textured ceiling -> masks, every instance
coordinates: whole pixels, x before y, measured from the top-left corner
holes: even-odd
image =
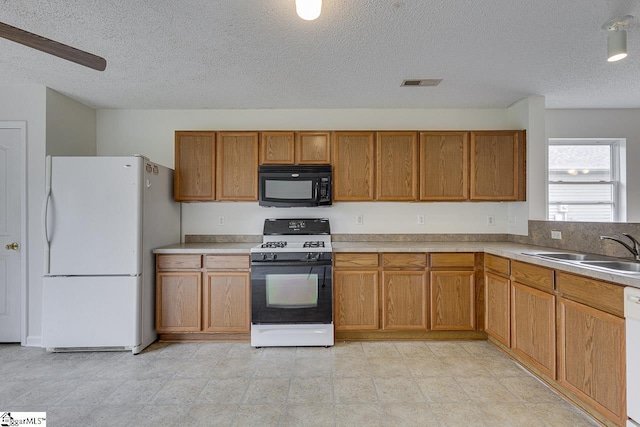
[[[104,57],[107,61],[106,71],[98,72],[45,54],[0,38],[0,84],[39,83],[97,108],[168,109],[217,108],[504,108],[528,95],[545,95],[547,108],[640,108],[640,27],[636,23],[628,33],[629,58],[614,64],[605,62],[607,33],[600,28],[605,21],[628,14],[640,17],[640,3],[636,0],[347,0],[325,0],[319,20],[306,22],[295,15],[294,0],[0,0],[0,21]],[[443,78],[438,87],[399,87],[403,79]]]

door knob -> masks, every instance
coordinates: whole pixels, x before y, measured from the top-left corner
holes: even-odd
[[[15,243],[8,244],[4,247],[8,250],[18,250],[19,248],[19,244],[17,242],[13,242]]]

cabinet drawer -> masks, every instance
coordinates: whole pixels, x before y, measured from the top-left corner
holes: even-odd
[[[584,304],[620,317],[624,317],[624,286],[609,283],[572,274],[556,271],[556,288],[564,297]]]
[[[383,263],[382,261],[383,268],[418,268],[422,269],[426,267],[426,253],[384,253],[383,256]]]
[[[334,255],[334,266],[337,268],[378,268],[378,253],[339,253]]]
[[[544,267],[536,266],[531,264],[515,261],[511,261],[511,276],[516,281],[550,293],[554,289],[553,270]]]
[[[159,270],[172,270],[195,269],[201,269],[201,255],[166,255],[160,254],[156,256],[157,268]]]
[[[207,255],[205,265],[208,270],[248,270],[250,267],[250,258],[246,255]]]
[[[446,267],[451,268],[469,267],[472,268],[475,266],[475,253],[431,253],[430,256],[430,261],[431,267],[436,268]]]
[[[509,263],[509,259],[489,254],[485,254],[485,268],[496,273],[500,275],[507,276],[509,275],[509,269],[510,265]]]

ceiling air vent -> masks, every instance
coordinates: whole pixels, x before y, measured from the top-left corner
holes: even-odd
[[[441,79],[414,79],[412,80],[403,80],[401,86],[405,87],[406,86],[417,86],[430,87],[439,85],[439,83],[443,80]]]

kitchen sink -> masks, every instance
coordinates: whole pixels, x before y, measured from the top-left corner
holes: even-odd
[[[585,254],[566,252],[539,252],[537,253],[523,253],[526,255],[558,261],[584,267],[591,267],[597,269],[601,269],[621,273],[640,274],[640,262],[628,261],[622,260],[607,256],[592,254]]]
[[[605,269],[612,270],[619,272],[632,273],[640,273],[640,263],[631,261],[581,261],[580,264],[582,265],[596,267]]]
[[[541,257],[555,259],[553,260],[574,261],[605,261],[604,257],[596,255],[590,254],[568,253],[543,253],[532,253],[528,255]]]

